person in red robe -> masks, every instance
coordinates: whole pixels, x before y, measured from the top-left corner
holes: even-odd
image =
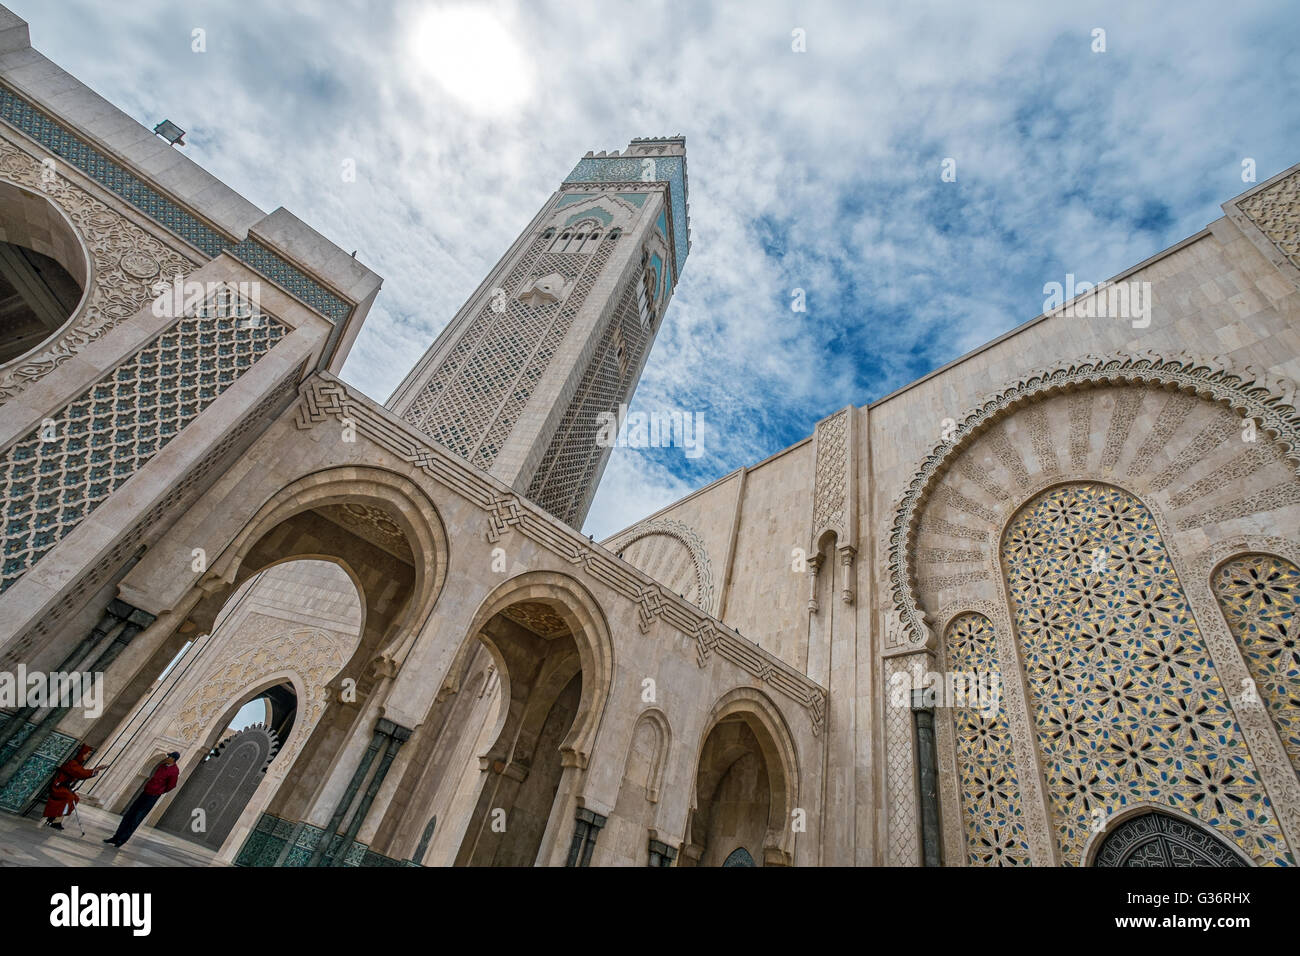
[[[77,782],[90,778],[103,769],[103,765],[88,769],[85,764],[94,749],[84,743],[73,756],[56,770],[49,789],[49,796],[43,813],[45,824],[57,830],[63,830],[61,819],[72,812],[80,798],[73,789]]]

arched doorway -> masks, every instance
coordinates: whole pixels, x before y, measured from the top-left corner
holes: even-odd
[[[180,786],[160,802],[147,824],[221,852],[237,845],[252,820],[284,795],[282,785],[309,747],[329,709],[329,686],[355,655],[365,617],[363,596],[352,573],[338,561],[291,560],[273,565],[246,579],[217,611],[209,634],[191,626],[192,639],[162,665],[162,654],[155,655],[156,677],[130,714],[109,737],[102,750],[114,766],[91,789],[103,806],[121,812],[140,790],[163,753],[180,752]]]
[[[754,731],[740,715],[718,722],[710,733],[701,752],[696,781],[696,803],[689,828],[690,850],[685,856],[694,858],[697,866],[755,866],[755,858],[762,859],[771,809],[771,785],[767,764]]]
[[[740,847],[727,856],[721,865],[725,868],[729,867],[734,868],[755,867],[756,865],[753,858],[745,848]]]
[[[582,701],[583,679],[581,660],[571,625],[549,601],[518,601],[495,614],[481,630],[480,639],[497,662],[501,691],[491,745],[479,761],[484,771],[480,795],[456,858],[457,866],[528,866],[538,863],[544,837],[551,822],[565,767],[561,747],[574,725]]]
[[[791,815],[796,802],[797,774],[793,746],[778,712],[764,695],[752,688],[738,688],[725,695],[713,709],[698,757],[693,803],[687,824],[686,841],[678,866],[755,866],[790,865],[793,855],[795,826]]]
[[[236,823],[292,729],[297,710],[297,695],[291,683],[281,683],[255,694],[242,704],[236,716],[218,735],[218,742],[193,771],[166,809],[157,825],[159,829],[214,849],[220,848]]]
[[[396,859],[413,858],[428,866],[505,866],[564,865],[577,819],[585,770],[612,682],[613,647],[604,613],[589,592],[569,575],[534,570],[503,581],[482,600],[408,747],[409,758],[398,791],[405,796],[391,805],[372,845]],[[426,844],[421,839],[430,818],[438,820]]]
[[[1104,838],[1095,852],[1093,865],[1099,867],[1241,867],[1247,865],[1237,853],[1210,831],[1190,821],[1157,811],[1149,811],[1120,821]]]

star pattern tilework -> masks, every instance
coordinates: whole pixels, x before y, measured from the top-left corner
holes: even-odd
[[[1022,813],[1011,731],[1004,707],[999,703],[997,713],[989,714],[974,706],[953,707],[962,815],[967,837],[967,859],[970,866],[1005,866],[1030,865],[1032,861]],[[950,622],[946,634],[947,661],[951,671],[968,675],[997,674],[996,634],[989,618],[977,613],[966,613]]]
[[[1221,567],[1214,577],[1212,585],[1231,632],[1238,644],[1254,684],[1245,695],[1246,702],[1259,701],[1269,711],[1293,767],[1300,773],[1300,616],[1300,570],[1292,563],[1270,555],[1254,554],[1234,559]]]
[[[1087,839],[1111,814],[1139,801],[1179,808],[1232,841],[1261,864],[1291,865],[1293,861],[1151,513],[1133,496],[1112,486],[1077,482],[1049,489],[1025,506],[1008,527],[1001,553],[1032,705],[1044,775],[1063,862],[1078,865]]]

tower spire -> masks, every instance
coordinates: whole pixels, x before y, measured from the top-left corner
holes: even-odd
[[[598,446],[599,416],[630,400],[689,250],[685,137],[633,139],[625,151],[582,158],[391,397],[387,407],[457,455],[488,472],[577,528],[583,523],[611,449]]]

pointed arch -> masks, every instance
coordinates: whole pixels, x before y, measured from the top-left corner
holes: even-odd
[[[1219,564],[1210,575],[1211,590],[1250,675],[1251,685],[1243,689],[1246,703],[1266,708],[1294,770],[1300,775],[1300,568],[1287,558],[1261,551],[1238,553]]]
[[[653,707],[642,712],[634,724],[624,765],[624,780],[627,781],[635,759],[638,740],[643,728],[650,736],[650,748],[648,765],[645,769],[644,787],[647,800],[651,803],[658,803],[672,738],[668,717],[659,708]]]
[[[386,469],[367,466],[350,466],[322,470],[299,478],[270,497],[223,550],[200,581],[200,587],[210,593],[235,584],[246,556],[262,538],[282,523],[302,513],[334,505],[371,504],[381,507],[400,529],[413,557],[415,578],[412,593],[393,630],[398,642],[382,649],[383,656],[400,665],[418,633],[418,624],[428,617],[442,590],[449,561],[449,543],[440,515],[424,491],[408,478]],[[316,560],[331,560],[345,568],[357,583],[359,575],[339,555],[310,555]],[[308,555],[283,555],[283,560],[302,558]]]
[[[1019,658],[1031,701],[1032,719],[1056,836],[1064,862],[1080,864],[1084,845],[1097,822],[1141,800],[1182,808],[1262,862],[1284,863],[1291,857],[1268,793],[1258,783],[1260,776],[1152,511],[1126,489],[1094,481],[1072,481],[1048,486],[1020,506],[1007,523],[998,548]]]
[[[584,585],[569,575],[547,571],[535,571],[521,574],[498,585],[481,601],[457,654],[458,658],[472,649],[473,642],[481,640],[484,628],[495,616],[515,604],[528,602],[546,605],[566,624],[577,646],[582,680],[580,703],[571,728],[560,747],[566,763],[585,769],[606,707],[613,681],[614,649],[613,640],[604,611]],[[497,651],[494,655],[504,692],[508,692],[507,682],[509,675]]]
[[[712,707],[703,725],[703,730],[697,744],[690,803],[693,813],[699,806],[698,769],[711,734],[724,722],[735,719],[742,721],[753,733],[765,764],[769,785],[768,816],[763,851],[777,858],[771,861],[790,865],[794,854],[794,832],[790,824],[792,811],[798,806],[800,782],[797,754],[788,725],[777,707],[764,692],[755,687],[741,686],[728,691]]]
[[[1206,867],[1204,866],[1245,867],[1256,865],[1228,841],[1221,839],[1195,818],[1175,808],[1144,801],[1110,817],[1105,827],[1094,832],[1083,851],[1084,866],[1094,867],[1157,866]]]

